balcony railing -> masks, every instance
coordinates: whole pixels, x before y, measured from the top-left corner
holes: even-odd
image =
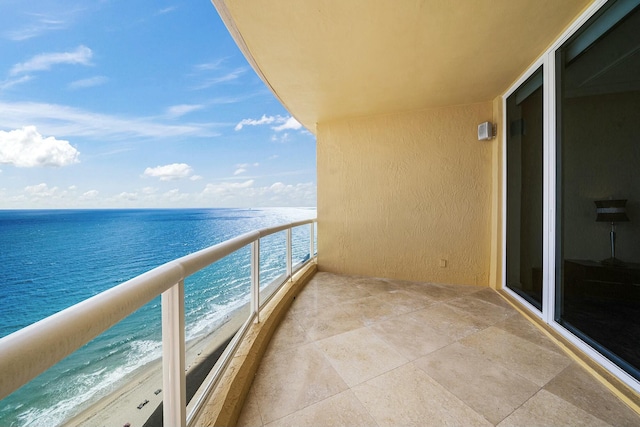
[[[277,279],[281,285],[291,278],[296,269],[315,258],[315,219],[311,219],[253,231],[167,263],[0,339],[0,399],[4,398],[161,294],[162,325],[163,413],[165,425],[184,426],[194,420],[204,399],[193,405],[187,417],[185,369],[185,321],[184,282],[186,278],[251,244],[251,284],[250,315],[236,336],[240,337],[252,322],[258,322],[261,308],[265,301],[260,302],[260,239],[279,232],[286,231],[286,274]],[[292,259],[292,229],[310,224],[310,234],[309,257],[294,267]],[[233,348],[224,354],[219,366],[224,366],[233,353]],[[237,345],[239,340],[234,338],[229,346]],[[223,368],[218,368],[218,376]]]

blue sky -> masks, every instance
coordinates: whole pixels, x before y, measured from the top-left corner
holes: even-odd
[[[0,7],[0,209],[31,208],[208,207],[316,206],[315,137],[290,116],[250,67],[225,28],[209,0],[159,1],[145,0],[61,1],[47,0],[2,0]]]

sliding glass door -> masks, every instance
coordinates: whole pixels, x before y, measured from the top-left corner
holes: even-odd
[[[556,293],[555,320],[635,378],[640,378],[640,8],[631,1],[618,1],[607,4],[556,51],[556,193]]]
[[[505,221],[504,284],[509,292],[529,306],[534,313],[633,387],[640,388],[640,0],[611,0],[595,11],[597,5],[588,11],[589,18],[567,32],[507,94],[504,100],[505,124]]]

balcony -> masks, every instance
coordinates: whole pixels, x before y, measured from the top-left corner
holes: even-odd
[[[428,425],[640,425],[637,395],[627,393],[605,373],[576,356],[576,351],[546,328],[537,326],[503,295],[487,287],[412,282],[317,272],[317,260],[314,256],[302,265],[291,265],[291,228],[311,224],[307,249],[314,253],[314,219],[253,232],[169,263],[0,340],[1,391],[8,394],[35,373],[60,360],[59,353],[87,342],[96,332],[123,315],[120,300],[130,302],[129,312],[154,296],[163,294],[164,380],[162,393],[165,425]],[[195,396],[186,404],[183,296],[171,305],[172,292],[180,291],[185,277],[249,244],[252,248],[251,313]],[[287,230],[287,272],[278,291],[269,297],[259,286],[259,239]],[[92,331],[82,331],[83,324],[92,324]],[[51,343],[62,343],[55,349]]]
[[[298,295],[275,332],[262,359],[238,418],[238,426],[313,425],[501,425],[640,425],[640,416],[590,374],[553,339],[539,329],[496,292],[484,287],[419,283],[338,275],[318,272]]]

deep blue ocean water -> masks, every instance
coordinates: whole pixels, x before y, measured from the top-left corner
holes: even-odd
[[[314,217],[315,210],[299,208],[267,209],[108,210],[44,210],[0,211],[0,337],[4,336],[169,261],[253,230]],[[62,423],[111,391],[130,373],[158,358],[161,353],[160,297],[151,302],[40,376],[0,402],[0,426],[54,426]],[[250,280],[250,248],[246,247],[189,278],[185,281],[186,331],[187,340],[202,336],[218,326],[229,312],[248,301]],[[261,240],[261,287],[285,272],[285,232]],[[309,225],[293,230],[293,263],[303,261],[309,254]]]

